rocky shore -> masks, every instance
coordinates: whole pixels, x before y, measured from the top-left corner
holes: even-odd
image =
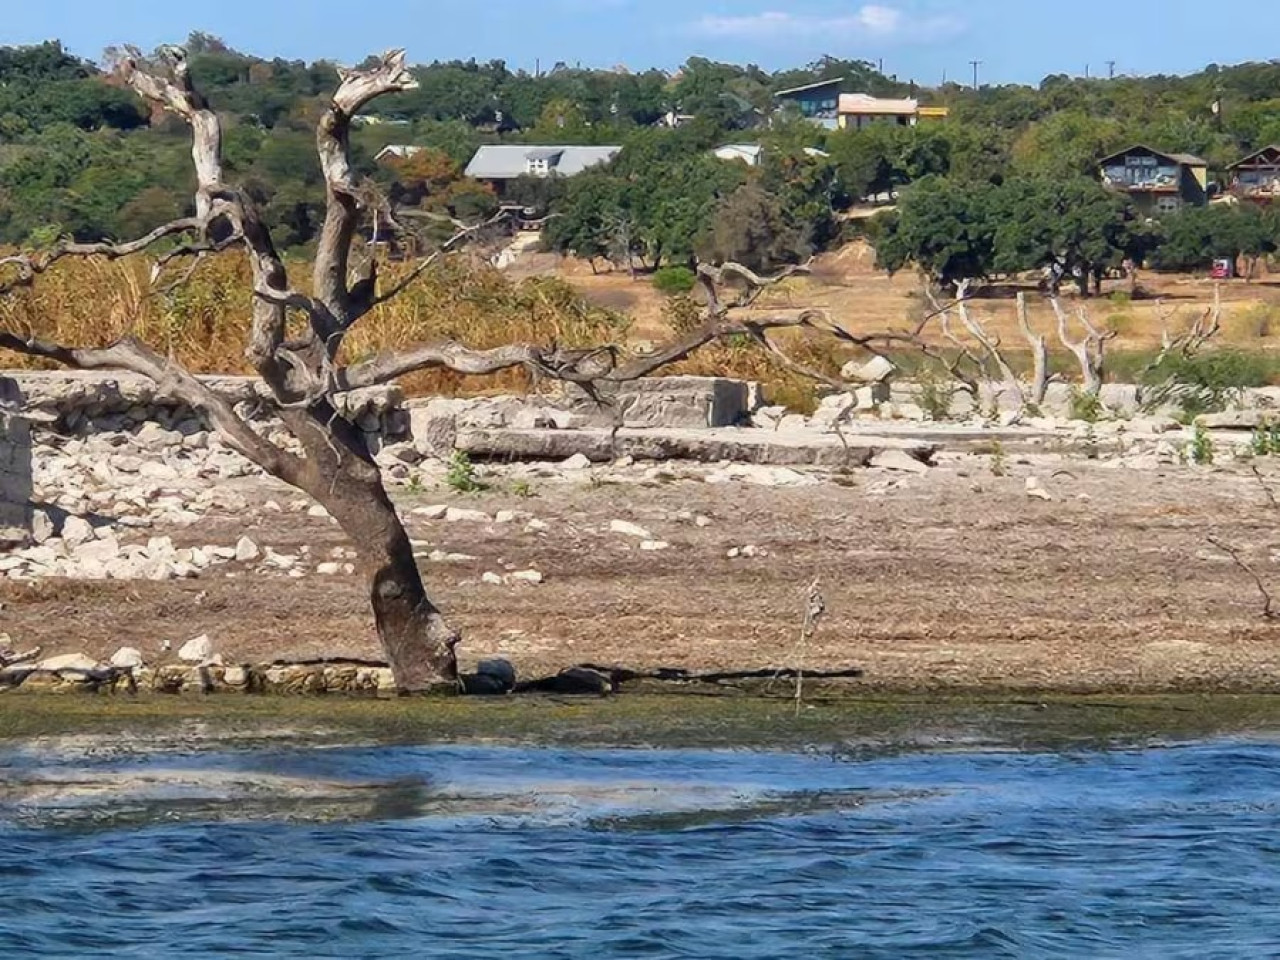
[[[556,678],[586,662],[651,672],[827,670],[850,673],[858,689],[1271,689],[1273,625],[1258,615],[1261,598],[1231,557],[1210,540],[1228,544],[1265,577],[1274,561],[1267,492],[1273,457],[1257,452],[1253,429],[1270,419],[1268,393],[1198,429],[1157,414],[1086,421],[996,415],[943,423],[916,419],[897,384],[886,401],[858,411],[865,388],[831,399],[809,418],[762,405],[748,384],[678,379],[620,403],[607,415],[571,397],[412,401],[386,390],[351,399],[409,526],[428,583],[467,628],[468,675],[481,678],[480,662],[504,658],[525,678]],[[391,687],[368,625],[354,554],[325,512],[240,459],[188,412],[159,405],[142,382],[61,374],[21,374],[32,508],[0,557],[0,685],[37,689],[387,694]],[[820,577],[832,612],[819,643],[797,654],[794,639],[805,585]],[[265,434],[277,430],[254,389],[231,377],[224,386]],[[470,493],[451,487],[451,459],[469,451]],[[618,686],[609,671],[579,676],[581,692],[605,692]]]

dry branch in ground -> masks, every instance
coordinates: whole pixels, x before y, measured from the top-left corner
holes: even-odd
[[[315,142],[326,185],[326,208],[307,294],[294,284],[252,199],[224,178],[221,121],[192,82],[185,51],[169,46],[153,64],[133,53],[119,64],[120,78],[145,101],[181,118],[191,128],[196,215],[167,223],[130,242],[84,244],[62,241],[45,250],[0,258],[0,295],[29,285],[64,259],[155,255],[150,280],[158,287],[174,262],[191,260],[185,272],[162,289],[181,284],[207,253],[234,248],[243,251],[251,266],[252,287],[245,295],[252,322],[244,353],[270,391],[280,420],[302,448],[300,455],[259,436],[232,407],[181,366],[130,335],[102,348],[54,343],[0,328],[0,347],[79,369],[126,369],[154,380],[164,396],[198,410],[235,449],[267,472],[309,494],[326,508],[357,548],[381,643],[400,689],[410,693],[457,681],[455,646],[461,639],[426,593],[409,540],[360,431],[339,413],[338,394],[432,368],[484,376],[520,366],[539,376],[574,383],[593,393],[600,384],[633,380],[652,374],[722,337],[742,334],[766,346],[777,361],[793,370],[805,370],[767,337],[770,330],[811,327],[859,348],[916,342],[912,332],[853,335],[809,310],[762,316],[750,311],[765,289],[782,278],[764,278],[736,264],[702,268],[698,277],[707,299],[701,325],[639,358],[610,343],[583,350],[520,342],[481,351],[449,338],[380,354],[352,364],[343,361],[342,346],[349,333],[372,309],[400,295],[440,257],[474,240],[492,224],[455,224],[455,235],[415,263],[404,278],[379,294],[374,260],[354,263],[360,225],[378,209],[355,178],[348,155],[351,120],[374,99],[416,87],[402,51],[389,51],[366,68],[339,71],[339,84],[318,123]],[[290,320],[302,320],[303,335],[290,338]]]

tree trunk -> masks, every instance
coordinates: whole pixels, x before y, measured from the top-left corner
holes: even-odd
[[[401,693],[418,693],[456,686],[457,670],[454,648],[460,639],[427,595],[413,553],[411,541],[380,481],[353,485],[347,480],[339,480],[321,501],[358,548],[360,570],[367,584],[380,641]]]

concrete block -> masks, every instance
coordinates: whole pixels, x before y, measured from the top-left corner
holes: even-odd
[[[32,459],[30,425],[23,413],[23,398],[17,384],[10,378],[0,377],[0,540],[13,539],[13,534],[4,531],[18,531],[24,534],[30,531],[32,487]]]

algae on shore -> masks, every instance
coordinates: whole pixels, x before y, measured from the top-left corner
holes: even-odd
[[[1086,747],[1280,731],[1280,695],[1046,696],[875,695],[827,698],[804,704],[798,714],[791,699],[673,695],[633,695],[601,700],[545,697],[370,700],[327,698],[45,696],[12,692],[0,696],[0,741],[89,736],[121,749],[216,748],[281,739],[309,743],[421,743],[454,742],[588,746],[751,748],[820,748],[846,752],[989,747],[1042,748]]]

